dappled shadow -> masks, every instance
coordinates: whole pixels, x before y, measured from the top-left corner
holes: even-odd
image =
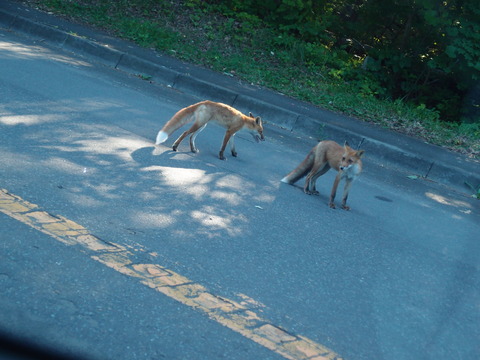
[[[12,59],[16,61],[21,60],[40,60],[47,59],[77,66],[91,67],[90,63],[66,55],[62,55],[57,52],[50,51],[44,46],[37,46],[33,44],[27,46],[19,43],[4,42],[0,37],[0,59]]]
[[[217,282],[225,289],[248,291],[251,296],[267,299],[271,308],[286,306],[290,311],[281,324],[291,328],[308,322],[325,324],[324,333],[342,340],[345,329],[361,329],[348,335],[357,343],[377,337],[392,350],[400,343],[405,349],[415,340],[414,349],[436,337],[435,327],[441,330],[476,284],[468,282],[458,285],[462,279],[474,276],[478,260],[478,245],[474,244],[473,226],[466,214],[453,225],[441,223],[452,213],[443,214],[435,205],[466,211],[470,210],[465,204],[433,192],[420,192],[413,198],[396,188],[379,196],[379,182],[366,172],[354,186],[351,200],[355,201],[352,212],[328,209],[327,202],[334,176],[333,171],[320,180],[321,197],[306,196],[301,190],[301,181],[295,188],[279,183],[279,179],[299,163],[305,154],[287,152],[282,146],[269,147],[268,141],[261,147],[240,146],[241,157],[220,161],[217,156],[223,129],[215,134],[206,131],[198,141],[210,142],[199,155],[184,151],[174,152],[167,146],[153,146],[154,137],[161,124],[150,119],[167,119],[178,109],[178,105],[144,98],[142,94],[118,94],[113,83],[94,82],[95,89],[85,89],[90,84],[78,76],[71,86],[50,90],[50,83],[63,79],[61,74],[49,74],[36,81],[37,89],[23,91],[20,83],[32,79],[14,78],[19,85],[1,88],[0,121],[0,186],[42,207],[45,211],[61,215],[83,226],[101,239],[121,244],[141,256],[146,253],[160,258],[159,262],[211,287]],[[424,313],[444,313],[422,324]],[[29,62],[28,55],[21,50],[15,60]],[[264,148],[275,151],[274,156],[263,156]],[[413,332],[420,340],[408,336],[412,331],[411,323],[418,325]],[[459,263],[446,268],[452,258]]]
[[[425,191],[423,195],[426,200],[420,204],[425,208],[434,208],[439,206],[443,208],[448,212],[453,220],[464,220],[476,223],[480,220],[480,203],[475,199],[471,197],[451,191],[439,191],[433,188]]]
[[[461,212],[465,214],[470,214],[475,207],[470,203],[465,200],[451,197],[436,193],[432,192],[426,192],[425,195],[427,198],[432,200],[440,204],[445,205],[456,208]]]
[[[230,238],[244,235],[250,231],[247,213],[254,207],[248,199],[255,199],[255,204],[262,204],[266,201],[273,201],[273,196],[260,193],[257,185],[241,176],[222,168],[223,163],[215,158],[211,163],[191,153],[174,152],[164,146],[156,147],[150,141],[118,127],[114,121],[93,117],[91,112],[83,114],[62,112],[60,108],[36,103],[28,116],[29,122],[23,121],[24,115],[0,116],[0,124],[4,140],[2,150],[7,155],[2,167],[17,177],[27,176],[23,182],[25,186],[48,188],[50,198],[73,207],[81,212],[100,212],[108,223],[131,229],[162,230],[162,238],[180,239],[184,240],[200,237],[204,239],[221,238]],[[103,101],[103,108],[94,110],[109,114],[126,110]],[[33,171],[36,175],[35,180],[27,175]],[[37,117],[35,111],[40,113]]]
[[[158,107],[146,109],[144,102],[121,101],[125,91],[115,92],[115,85],[95,81],[95,88],[86,77],[96,75],[70,72],[68,86],[64,86],[64,72],[60,66],[69,66],[70,70],[90,66],[87,62],[51,52],[45,47],[0,41],[0,58],[6,69],[11,69],[10,88],[1,90],[0,121],[4,169],[10,173],[13,189],[20,184],[25,187],[40,188],[62,212],[67,208],[71,215],[101,212],[109,228],[162,230],[162,239],[190,239],[199,236],[206,238],[226,238],[244,235],[250,231],[248,213],[255,205],[273,201],[272,189],[258,185],[238,172],[233,172],[225,165],[212,160],[206,150],[201,160],[189,153],[175,153],[163,146],[154,148],[152,139],[147,141],[144,135],[153,136],[159,125],[146,130],[140,124],[152,124],[147,121],[153,112],[161,119],[168,119],[174,111]],[[23,66],[29,70],[26,74],[35,74],[27,79],[19,78],[25,74],[15,75],[14,70]],[[38,85],[33,91],[25,92],[22,83],[30,80]],[[54,67],[43,68],[44,63],[55,63]],[[214,143],[220,145],[220,138]],[[29,176],[34,171],[35,178]]]

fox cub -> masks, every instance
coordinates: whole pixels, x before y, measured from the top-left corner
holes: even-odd
[[[354,150],[350,148],[347,142],[342,146],[333,141],[327,140],[320,142],[313,148],[302,162],[293,170],[281,180],[283,183],[293,184],[306,175],[306,180],[303,191],[307,194],[319,194],[315,187],[316,180],[331,168],[333,168],[338,171],[337,175],[333,184],[329,202],[330,208],[335,208],[334,201],[338,185],[341,179],[345,179],[345,186],[341,204],[341,207],[346,210],[351,210],[346,204],[349,191],[353,181],[358,177],[362,170],[362,163],[361,159],[364,154],[364,150]]]
[[[195,139],[199,132],[204,129],[208,122],[213,121],[227,129],[223,141],[219,154],[220,159],[225,160],[224,151],[227,145],[230,144],[232,156],[236,157],[237,153],[235,149],[234,140],[235,133],[243,129],[249,131],[257,142],[265,140],[263,133],[263,125],[260,117],[254,117],[250,112],[249,116],[245,115],[236,109],[228,105],[210,101],[203,101],[182,109],[177,112],[165,125],[158,133],[156,139],[156,145],[160,144],[167,140],[172,133],[184,125],[193,121],[191,128],[181,134],[179,138],[173,143],[173,150],[176,151],[178,146],[186,136],[190,135],[190,147],[192,152],[196,153],[198,150],[195,145]]]

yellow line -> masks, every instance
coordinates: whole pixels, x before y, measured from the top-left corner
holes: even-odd
[[[212,319],[236,332],[277,353],[288,359],[297,360],[341,360],[340,356],[329,349],[305,337],[293,334],[273,324],[238,302],[212,294],[204,287],[168,269],[156,264],[137,264],[132,261],[134,255],[123,246],[118,244],[103,241],[91,234],[82,226],[61,216],[54,216],[40,209],[38,205],[30,203],[4,189],[0,189],[0,211],[13,218],[67,245],[76,245],[89,252],[93,259],[121,273],[134,278],[153,289],[205,314]]]

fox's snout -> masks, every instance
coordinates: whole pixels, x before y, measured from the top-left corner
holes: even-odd
[[[265,139],[263,133],[258,134],[256,133],[252,133],[253,138],[254,138],[257,143],[261,141],[265,141]]]

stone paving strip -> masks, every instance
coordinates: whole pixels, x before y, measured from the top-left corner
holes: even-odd
[[[111,242],[103,240],[93,235],[84,227],[64,217],[50,214],[39,207],[11,193],[4,189],[0,189],[0,212],[9,216],[69,246],[77,246],[93,259],[123,274],[138,280],[143,284],[187,306],[205,314],[211,319],[232,330],[275,352],[288,359],[297,360],[341,360],[340,356],[331,350],[305,337],[291,333],[263,318],[247,307],[237,302],[211,293],[203,286],[158,264],[140,264],[135,261],[135,255],[124,246]]]

